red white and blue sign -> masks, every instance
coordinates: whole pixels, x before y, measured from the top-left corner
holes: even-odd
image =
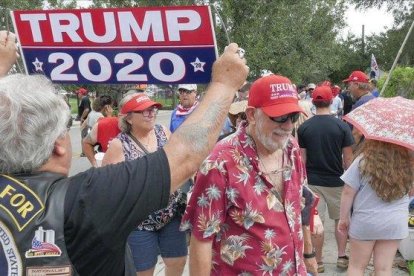
[[[211,77],[212,64],[217,57],[217,49],[210,8],[206,6],[176,6],[172,7],[152,7],[104,9],[48,10],[12,11],[12,17],[21,48],[27,74],[44,74],[54,82],[65,83],[145,83],[149,84],[208,83]]]

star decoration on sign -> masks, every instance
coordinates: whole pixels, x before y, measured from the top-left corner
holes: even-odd
[[[194,68],[194,72],[200,71],[204,72],[204,65],[207,63],[205,62],[200,61],[198,57],[196,57],[195,61],[190,63]]]
[[[39,61],[37,57],[36,57],[35,61],[31,63],[35,66],[35,71],[37,72],[41,71],[39,72],[43,72],[43,70],[42,65],[43,67],[43,62]]]

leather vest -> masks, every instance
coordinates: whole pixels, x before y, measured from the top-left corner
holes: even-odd
[[[65,196],[69,183],[69,179],[60,174],[43,172],[29,175],[18,175],[11,177],[0,175],[0,276],[7,275],[78,275],[68,256],[64,238],[64,208]]]

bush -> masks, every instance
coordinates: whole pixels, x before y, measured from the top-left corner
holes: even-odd
[[[414,67],[396,67],[392,74],[391,79],[390,79],[386,88],[382,96],[387,97],[401,96],[410,99],[414,99]],[[383,74],[385,75],[379,79],[378,86],[379,90],[381,91],[387,77],[387,74]]]

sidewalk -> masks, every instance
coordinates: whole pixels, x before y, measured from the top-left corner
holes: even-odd
[[[323,257],[324,255],[325,272],[319,274],[325,276],[335,276],[346,275],[346,270],[337,269],[336,265],[337,257],[336,243],[334,235],[334,222],[329,219],[325,222],[325,235],[324,252]],[[155,271],[154,275],[160,276],[165,275],[164,266],[161,258],[159,258]],[[392,275],[395,276],[407,276],[410,274],[400,269],[395,264]],[[372,261],[366,271],[365,276],[374,276]],[[184,271],[183,276],[189,276],[188,260]],[[402,260],[401,256],[395,259],[395,262]]]

